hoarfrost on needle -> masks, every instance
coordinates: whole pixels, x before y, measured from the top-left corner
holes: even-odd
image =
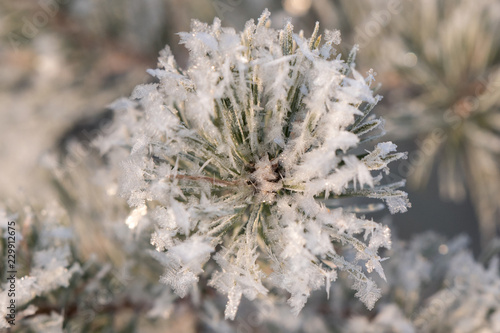
[[[130,157],[123,164],[125,173],[121,191],[134,209],[128,221],[130,227],[136,227],[146,217],[156,222],[152,242],[158,251],[155,255],[166,267],[162,281],[172,286],[180,296],[186,295],[212,257],[221,269],[211,273],[210,285],[229,297],[225,318],[234,319],[242,295],[250,299],[267,296],[272,285],[290,294],[289,303],[296,314],[300,311],[312,291],[331,284],[341,270],[348,272],[352,279],[359,298],[371,309],[381,293],[368,273],[374,270],[383,277],[379,247],[390,247],[390,232],[387,227],[338,207],[328,209],[322,199],[339,200],[345,197],[359,196],[385,199],[393,212],[405,211],[409,204],[404,192],[397,190],[403,183],[382,185],[380,172],[387,172],[387,163],[406,157],[391,143],[381,143],[365,153],[370,141],[383,134],[383,122],[369,114],[381,97],[374,95],[369,85],[373,77],[371,70],[367,79],[354,69],[355,48],[345,62],[333,47],[341,42],[339,32],[327,32],[322,44],[318,23],[311,38],[305,38],[303,32],[294,33],[290,21],[280,30],[270,29],[270,13],[266,10],[257,22],[248,21],[242,33],[222,26],[217,18],[211,26],[194,20],[191,32],[180,33],[181,41],[191,53],[187,69],[178,68],[168,46],[161,52],[157,69],[149,71],[159,82],[137,87],[128,103],[117,103],[115,130],[109,137],[115,145],[130,147]],[[349,247],[357,253],[356,257],[342,255]],[[107,150],[111,144],[104,137],[99,143]]]

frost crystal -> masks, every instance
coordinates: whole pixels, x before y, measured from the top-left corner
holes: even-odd
[[[303,33],[295,34],[289,21],[282,30],[270,29],[269,11],[265,11],[257,22],[248,21],[242,33],[222,27],[218,18],[211,26],[194,20],[191,32],[180,33],[181,41],[191,53],[187,70],[178,67],[168,47],[162,51],[157,69],[149,71],[159,82],[137,87],[128,102],[115,103],[116,131],[99,143],[104,151],[115,145],[129,146],[130,156],[123,164],[125,175],[122,182],[122,192],[134,210],[127,221],[130,228],[137,228],[143,218],[155,221],[157,226],[150,241],[158,251],[155,256],[167,269],[161,280],[172,286],[178,295],[185,296],[198,280],[208,260],[213,258],[221,270],[211,273],[210,285],[229,297],[225,317],[234,319],[242,296],[252,299],[270,294],[270,286],[287,291],[294,314],[301,310],[312,291],[330,285],[340,271],[347,271],[352,278],[358,297],[371,309],[381,293],[368,274],[373,270],[383,277],[379,247],[390,247],[390,232],[388,228],[342,208],[328,209],[322,200],[328,199],[340,202],[345,197],[359,196],[385,199],[392,212],[405,211],[409,205],[404,192],[396,190],[402,183],[381,185],[381,171],[387,172],[389,162],[405,157],[392,143],[381,143],[371,152],[365,143],[381,135],[383,121],[368,115],[380,98],[373,95],[370,85],[373,71],[365,78],[354,69],[355,49],[346,63],[333,47],[340,42],[339,32],[327,32],[322,45],[318,23],[311,38],[304,38]],[[356,256],[343,256],[351,250]]]

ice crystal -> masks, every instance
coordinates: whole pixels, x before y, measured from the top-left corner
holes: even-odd
[[[395,190],[404,183],[381,185],[382,173],[387,172],[387,163],[404,157],[391,142],[380,143],[370,152],[368,142],[381,135],[383,122],[369,114],[380,98],[370,87],[372,72],[366,78],[356,71],[354,64],[356,48],[345,62],[333,47],[340,42],[339,32],[326,32],[322,44],[318,23],[310,39],[294,32],[290,21],[280,30],[270,29],[270,13],[266,10],[257,22],[248,21],[242,33],[222,27],[219,18],[210,25],[193,20],[192,31],[180,33],[181,41],[191,53],[187,69],[178,67],[168,47],[161,52],[157,69],[148,71],[159,83],[138,86],[130,98],[114,104],[117,121],[114,132],[98,143],[104,152],[117,145],[129,147],[130,157],[123,163],[124,175],[120,190],[134,209],[126,223],[133,229],[148,219],[157,222],[150,241],[158,251],[155,256],[166,266],[161,280],[170,285],[179,296],[185,296],[197,282],[209,259],[213,258],[221,269],[212,274],[209,284],[228,297],[225,317],[234,319],[242,296],[252,299],[265,296],[273,286],[290,294],[288,302],[297,314],[312,292],[336,280],[338,271],[347,271],[352,278],[358,297],[371,309],[381,293],[369,274],[373,269],[384,278],[378,252],[381,247],[390,248],[390,230],[385,226],[338,207],[329,210],[322,200],[328,198],[339,202],[345,197],[359,196],[385,199],[392,212],[403,212],[409,205],[405,192]],[[356,256],[343,256],[347,247],[355,251]]]

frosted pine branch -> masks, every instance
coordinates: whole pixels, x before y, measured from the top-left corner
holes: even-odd
[[[131,155],[123,164],[125,173],[122,183],[122,192],[133,209],[131,227],[136,227],[145,217],[157,223],[151,241],[158,252],[155,256],[165,265],[165,273],[161,280],[173,287],[179,296],[185,296],[197,281],[207,262],[212,257],[221,269],[212,274],[209,284],[229,297],[225,317],[234,319],[242,296],[252,299],[268,295],[271,285],[290,293],[289,303],[296,314],[300,311],[312,291],[327,286],[336,279],[338,270],[349,272],[359,298],[371,309],[381,293],[369,274],[373,269],[384,278],[378,252],[381,247],[390,248],[390,230],[385,226],[348,212],[342,208],[327,209],[321,199],[359,193],[366,197],[384,198],[389,204],[392,212],[405,211],[409,205],[405,193],[392,186],[381,186],[379,173],[387,170],[387,163],[406,157],[391,143],[382,143],[362,156],[358,156],[360,145],[381,134],[382,121],[369,114],[380,98],[371,91],[372,71],[366,78],[356,71],[354,64],[355,48],[346,63],[334,48],[340,41],[340,33],[327,31],[320,37],[318,23],[311,38],[305,38],[302,32],[296,34],[290,21],[280,30],[270,29],[270,12],[265,11],[257,22],[249,21],[241,34],[222,26],[217,18],[211,26],[194,20],[191,32],[180,33],[181,41],[191,53],[187,69],[178,68],[168,46],[161,53],[157,69],[148,71],[159,83],[137,86],[130,99],[115,104],[116,131],[99,142],[103,152],[117,145],[128,147]],[[352,249],[358,254],[347,258],[342,255],[344,246]]]

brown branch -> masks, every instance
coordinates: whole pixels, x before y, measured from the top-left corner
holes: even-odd
[[[219,179],[207,177],[205,176],[199,176],[181,175],[177,175],[175,176],[171,176],[167,178],[169,178],[184,179],[198,181],[206,181],[211,182],[215,185],[216,184],[224,186],[236,186],[242,183],[238,181],[227,181]]]

